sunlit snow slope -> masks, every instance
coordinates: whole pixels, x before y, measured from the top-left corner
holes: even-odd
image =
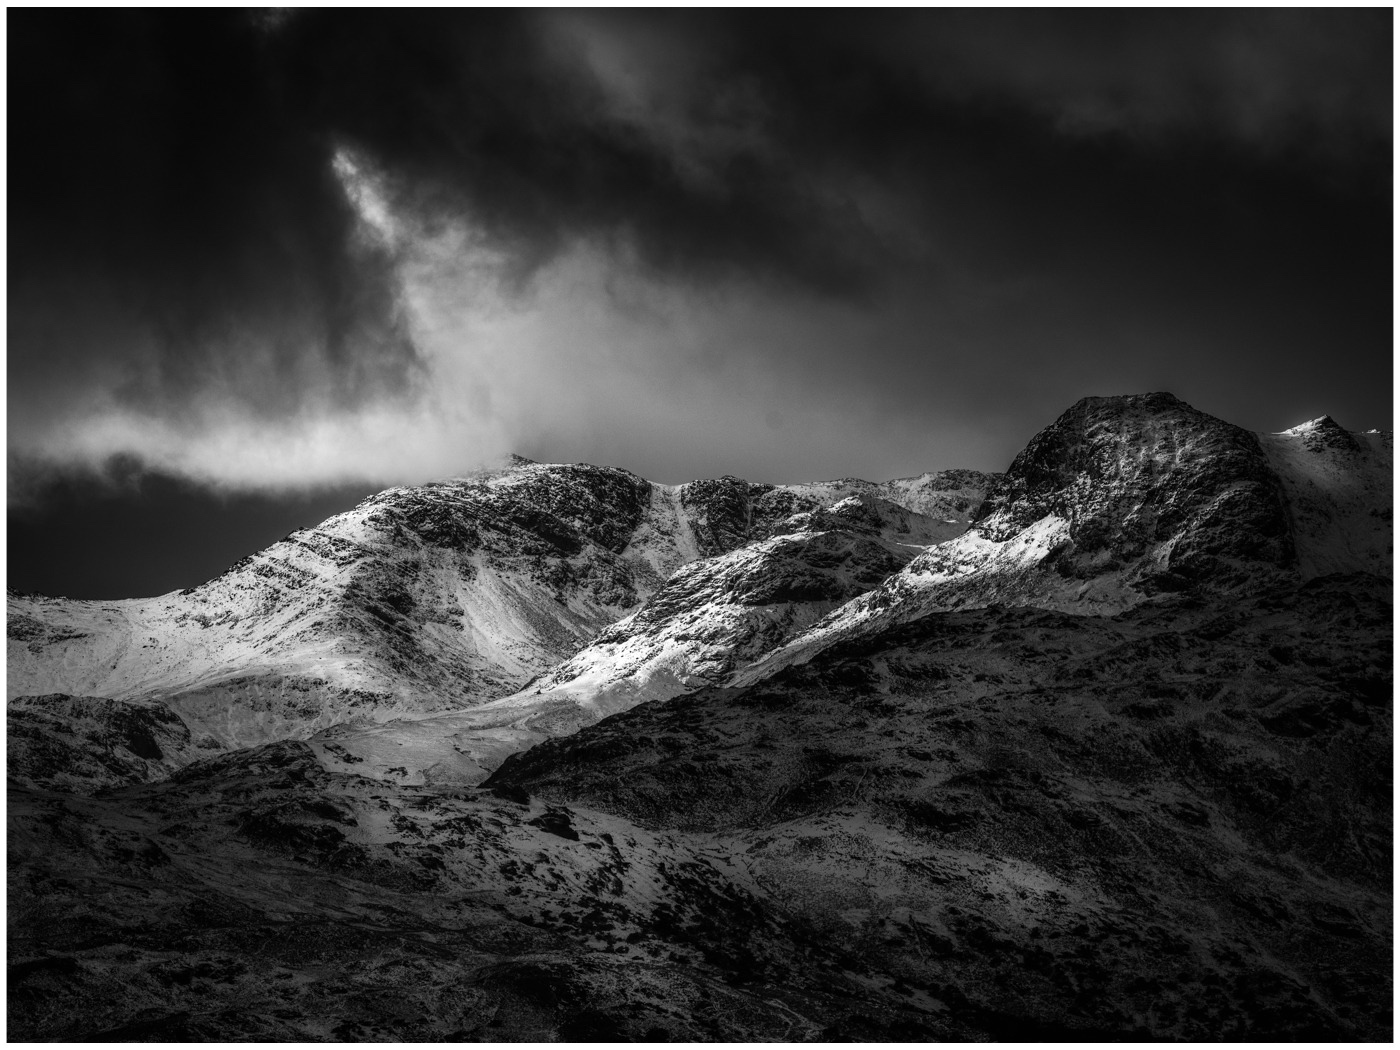
[[[937,513],[908,542],[925,543],[962,531],[986,486],[976,472],[952,472],[878,485],[855,480],[776,487],[729,477],[677,486],[654,485],[624,470],[580,465],[543,465],[516,458],[509,468],[423,486],[387,490],[311,529],[299,530],[204,585],[152,598],[94,602],[11,594],[8,603],[8,696],[63,694],[94,697],[160,699],[185,720],[200,745],[235,746],[306,734],[348,720],[369,721],[472,706],[510,693],[581,648],[603,628],[633,611],[683,564],[763,538],[784,518],[847,492],[890,490]]]
[[[658,701],[725,679],[736,670],[786,641],[853,597],[872,589],[922,551],[941,531],[938,521],[867,493],[842,500],[829,509],[801,512],[772,527],[775,535],[680,568],[639,611],[603,630],[589,645],[516,694],[475,708],[410,722],[334,727],[312,741],[326,750],[321,759],[372,775],[425,783],[475,783],[509,754],[644,702]]]

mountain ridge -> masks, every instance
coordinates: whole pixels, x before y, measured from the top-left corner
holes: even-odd
[[[240,664],[203,697],[34,695],[9,702],[10,1034],[32,1039],[987,1040],[1385,1040],[1390,1034],[1393,657],[1390,434],[1347,432],[1323,418],[1275,435],[1251,435],[1159,393],[1082,401],[1038,434],[975,506],[960,479],[906,486],[839,481],[785,489],[720,477],[686,493],[601,467],[582,488],[536,463],[505,469],[495,503],[462,480],[370,498],[373,535],[300,534],[232,569],[187,615],[182,637],[199,641],[258,627],[268,662],[298,651],[318,617],[352,670],[369,665],[404,693],[368,697],[366,718],[313,693],[290,703],[227,690],[250,665]],[[76,673],[91,673],[95,630],[32,599],[11,598],[11,665],[66,655]],[[517,670],[428,660],[432,645],[467,644],[466,615],[448,625],[425,614],[465,595]],[[144,653],[129,624],[107,636],[98,671],[161,672],[181,654]],[[410,691],[456,681],[461,695],[493,673],[500,692],[459,711],[412,710]],[[231,622],[222,594],[242,595],[261,622]],[[183,673],[217,671],[220,649],[211,643]]]
[[[88,624],[35,613],[61,601],[11,596],[9,649],[12,693],[133,696],[170,705],[204,748],[310,736],[331,764],[369,761],[380,776],[402,767],[409,782],[476,783],[510,753],[644,701],[668,698],[707,684],[751,684],[838,641],[939,610],[1008,602],[1110,615],[1160,594],[1200,586],[1245,590],[1317,571],[1389,571],[1389,434],[1349,434],[1326,415],[1275,435],[1251,435],[1163,393],[1082,399],[1036,435],[1001,476],[953,469],[875,484],[852,478],[777,487],[728,476],[673,486],[655,485],[617,468],[537,463],[517,456],[499,469],[377,494],[314,529],[300,530],[181,597],[201,606],[173,613],[176,628],[226,636],[196,659],[176,651],[186,681],[63,677],[26,672],[52,649],[70,650],[93,636],[119,673],[143,624]],[[217,595],[237,590],[265,611],[309,583],[313,599],[262,628],[269,647],[230,672],[228,635],[244,619]],[[862,584],[837,583],[831,568],[850,563],[852,544],[867,552]],[[170,599],[80,604],[110,613]],[[143,643],[158,659],[161,655],[158,629]]]
[[[59,694],[157,699],[175,708],[201,739],[234,746],[308,733],[345,721],[408,716],[471,706],[510,693],[586,644],[600,629],[632,611],[681,565],[760,537],[790,514],[852,490],[884,491],[878,483],[839,481],[777,487],[730,477],[675,486],[656,485],[618,468],[533,463],[522,458],[503,468],[421,486],[388,489],[313,528],[296,530],[270,547],[241,560],[205,584],[149,599],[90,602],[9,594],[8,685],[10,696]],[[984,474],[957,472],[900,480],[897,494],[964,519],[932,526],[948,536],[963,529]]]

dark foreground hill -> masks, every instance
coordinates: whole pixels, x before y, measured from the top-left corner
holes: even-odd
[[[594,807],[643,825],[742,840],[744,861],[780,912],[823,927],[855,971],[885,991],[927,992],[944,1023],[979,1017],[1023,1025],[1026,1039],[1071,1032],[1108,1038],[1383,1038],[1389,1029],[1391,792],[1390,587],[1374,578],[1325,577],[1222,609],[1186,598],[1099,619],[1026,608],[991,607],[930,617],[832,648],[753,687],[707,690],[624,714],[507,760],[487,785]]]

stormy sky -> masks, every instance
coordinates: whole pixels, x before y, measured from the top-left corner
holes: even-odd
[[[615,463],[662,482],[729,473],[772,482],[850,475],[879,479],[946,467],[1001,469],[1034,432],[1082,395],[1164,390],[1251,430],[1276,430],[1327,412],[1351,429],[1391,428],[1391,14],[1390,10],[736,12],[12,11],[8,11],[8,585],[81,597],[149,594],[200,582],[242,555],[385,486],[460,473],[514,451],[540,460]]]

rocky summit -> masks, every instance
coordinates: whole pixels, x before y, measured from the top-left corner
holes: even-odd
[[[1327,416],[1277,434],[1252,434],[1161,394],[1084,398],[1033,438],[1001,476],[949,470],[893,481],[766,485],[729,477],[669,487],[611,468],[512,461],[499,470],[383,493],[182,593],[109,603],[9,596],[9,1037],[28,1040],[1387,1040],[1392,1036],[1392,435],[1347,431]]]

